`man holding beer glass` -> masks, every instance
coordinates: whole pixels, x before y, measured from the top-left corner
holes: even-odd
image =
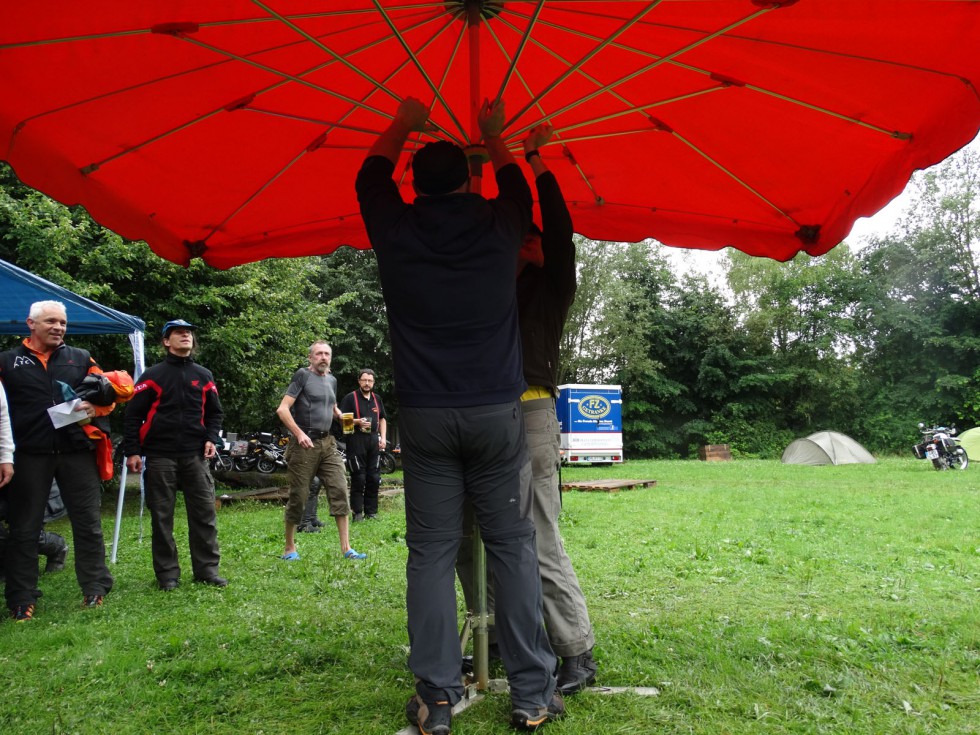
[[[300,559],[295,542],[295,532],[301,521],[313,476],[319,477],[329,500],[330,515],[335,518],[342,552],[346,559],[364,559],[367,555],[352,549],[349,540],[349,508],[346,477],[343,462],[337,451],[335,438],[328,433],[334,416],[342,417],[336,399],[336,379],[329,371],[332,355],[331,346],[322,340],[311,345],[308,355],[309,367],[296,370],[277,410],[277,416],[294,437],[288,445],[285,456],[289,481],[289,497],[285,512],[285,547],[281,558],[286,561],[295,561]]]
[[[346,395],[341,401],[341,410],[344,416],[351,415],[353,425],[351,434],[346,440],[347,463],[351,473],[351,503],[355,521],[376,518],[378,510],[378,496],[380,484],[379,456],[386,444],[386,413],[380,396],[374,392],[375,374],[373,370],[366,368],[361,370],[358,379],[358,389]]]

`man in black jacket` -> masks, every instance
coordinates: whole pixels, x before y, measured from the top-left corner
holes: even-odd
[[[514,272],[522,239],[530,224],[532,201],[529,186],[501,137],[504,120],[503,104],[483,103],[478,121],[498,185],[498,198],[490,200],[469,191],[469,170],[464,150],[446,140],[428,144],[414,154],[412,167],[417,199],[404,203],[392,176],[410,132],[423,130],[429,111],[420,101],[409,97],[402,102],[390,126],[376,139],[357,177],[356,188],[361,211],[376,256],[390,323],[405,472],[407,567],[407,616],[416,694],[407,704],[406,715],[426,735],[449,735],[453,708],[463,694],[453,569],[462,533],[463,499],[472,501],[497,586],[497,627],[499,648],[509,678],[513,726],[531,731],[564,713],[563,701],[555,693],[555,657],[543,632],[540,585],[530,510],[530,471],[519,398],[526,386],[522,374]]]
[[[103,371],[87,351],[63,343],[68,321],[65,305],[54,300],[32,303],[27,321],[30,334],[21,345],[0,354],[0,375],[6,391],[16,448],[13,479],[8,487],[10,533],[6,557],[6,601],[15,620],[31,621],[39,597],[38,540],[53,479],[57,479],[72,526],[76,577],[82,590],[84,607],[99,607],[114,584],[106,563],[101,518],[101,480],[96,459],[96,443],[77,421],[56,429],[47,409],[68,400],[91,374],[91,381]],[[115,399],[106,393],[97,399],[81,401],[74,408],[88,420],[97,419],[96,400],[108,410]]]
[[[562,694],[571,694],[594,682],[597,668],[593,658],[594,635],[584,596],[560,535],[557,521],[561,510],[561,493],[559,485],[559,426],[555,406],[557,394],[559,347],[566,319],[577,290],[572,220],[555,176],[549,170],[538,150],[549,141],[553,132],[551,126],[544,124],[530,130],[523,144],[525,157],[534,172],[543,229],[533,227],[520,254],[517,292],[525,378],[529,387],[521,399],[532,464],[533,515],[543,592],[545,623],[552,648],[561,659],[557,685]]]
[[[163,331],[163,345],[167,351],[165,359],[144,372],[135,387],[135,394],[126,411],[124,444],[128,470],[138,473],[145,468],[144,477],[147,506],[151,513],[153,567],[160,590],[171,591],[179,586],[180,570],[173,529],[176,494],[180,490],[184,494],[189,531],[188,537],[194,581],[223,588],[228,581],[218,575],[220,558],[217,536],[214,485],[207,462],[215,455],[222,425],[223,412],[212,373],[192,360],[197,326],[182,320],[166,322]]]

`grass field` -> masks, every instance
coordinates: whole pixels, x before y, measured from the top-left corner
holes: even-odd
[[[656,487],[615,493],[573,492],[564,494],[563,533],[591,608],[601,685],[654,687],[660,695],[581,693],[568,701],[568,716],[546,732],[603,735],[618,733],[951,733],[980,733],[980,466],[961,472],[935,472],[924,461],[887,459],[874,466],[804,467],[768,462],[632,462],[614,468],[566,469],[563,479],[626,478],[658,480]],[[329,733],[388,734],[401,730],[413,680],[406,667],[403,504],[398,496],[384,500],[380,520],[353,525],[352,541],[370,557],[356,564],[342,559],[332,523],[320,535],[300,535],[301,563],[280,562],[282,507],[254,503],[230,505],[218,511],[223,573],[232,583],[223,591],[191,584],[188,562],[182,588],[166,594],[155,589],[150,559],[148,518],[140,543],[137,499],[128,499],[114,589],[101,610],[83,610],[71,569],[42,579],[43,598],[31,623],[0,622],[0,733]],[[455,735],[508,733],[509,698],[494,693],[454,721]],[[105,528],[110,539],[114,508],[105,508]],[[186,560],[186,523],[177,538]],[[69,533],[62,520],[52,530]]]

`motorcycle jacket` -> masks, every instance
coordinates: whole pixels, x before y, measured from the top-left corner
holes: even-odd
[[[220,443],[223,412],[212,373],[189,357],[181,357],[168,352],[164,360],[146,370],[140,377],[135,387],[135,392],[127,407],[124,425],[124,455],[159,456],[172,457],[203,454],[205,442]]]
[[[10,418],[17,451],[32,454],[48,454],[95,449],[95,442],[88,438],[85,430],[77,423],[55,430],[46,409],[66,401],[59,381],[73,389],[79,386],[88,374],[103,372],[88,351],[62,344],[45,358],[22,344],[0,354],[0,375],[7,394]],[[94,421],[105,433],[109,427],[100,425],[102,418]]]

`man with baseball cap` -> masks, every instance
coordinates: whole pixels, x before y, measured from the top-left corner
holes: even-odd
[[[164,359],[141,374],[125,416],[125,448],[128,469],[134,473],[143,470],[147,506],[151,512],[153,566],[159,588],[167,592],[178,588],[181,574],[173,531],[176,492],[184,493],[189,532],[188,538],[194,581],[223,588],[228,582],[218,574],[220,558],[217,536],[214,486],[207,460],[215,455],[222,425],[223,412],[212,373],[192,359],[197,326],[181,319],[166,322],[162,331],[162,343],[167,352]]]

